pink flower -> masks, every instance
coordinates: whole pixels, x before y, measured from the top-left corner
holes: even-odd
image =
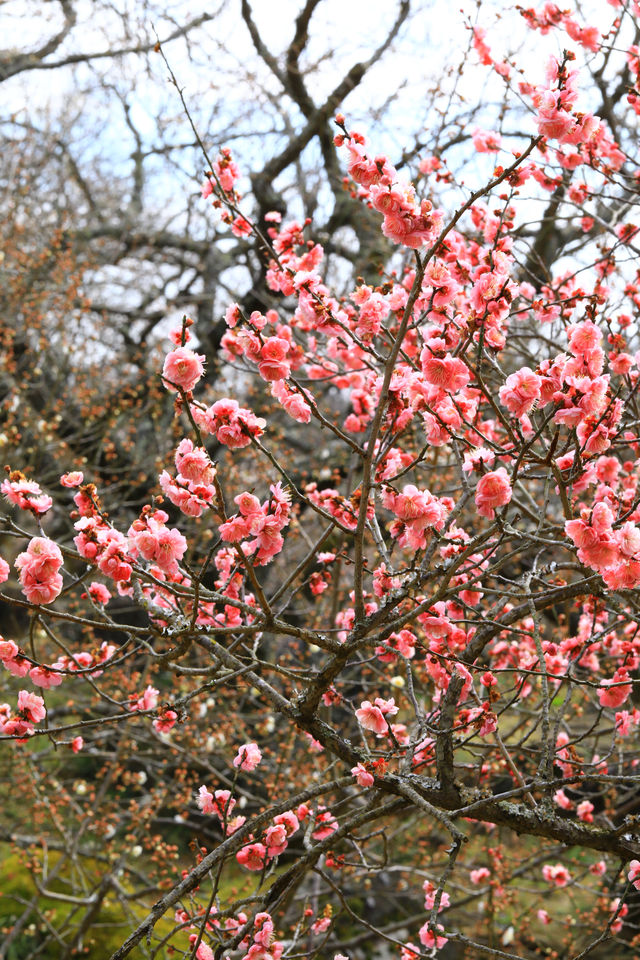
[[[214,960],[214,954],[212,948],[203,942],[200,942],[195,954],[195,960]],[[189,940],[192,947],[194,946],[198,938],[198,934],[190,934]]]
[[[262,870],[266,862],[267,856],[267,851],[265,846],[261,843],[255,843],[244,847],[236,854],[236,858],[239,864],[249,870],[258,872]]]
[[[18,711],[23,714],[25,719],[33,723],[37,723],[46,716],[46,710],[44,704],[44,700],[40,697],[32,693],[25,690],[20,690],[18,694]]]
[[[576,811],[577,815],[583,822],[592,823],[594,820],[593,814],[594,806],[590,801],[586,800],[578,804]]]
[[[630,862],[629,866],[628,879],[638,891],[640,888],[640,861],[635,859]]]
[[[632,686],[630,682],[625,682],[631,679],[626,669],[618,667],[612,679],[604,680],[601,682],[598,696],[601,706],[617,708],[625,702],[632,692]]]
[[[540,398],[542,378],[527,367],[524,367],[508,377],[504,386],[500,388],[499,394],[501,402],[506,406],[513,416],[519,418],[531,410],[536,400]]]
[[[351,769],[351,773],[355,778],[359,786],[364,787],[371,787],[374,783],[374,778],[366,769],[362,763],[359,763]]]
[[[0,489],[8,501],[24,510],[29,510],[38,515],[42,514],[51,508],[53,502],[51,497],[43,493],[39,485],[34,481],[28,481],[17,471],[10,474],[10,478],[2,482]]]
[[[571,801],[567,796],[562,789],[558,789],[555,793],[553,798],[556,803],[563,809],[567,810],[572,809],[573,805]]]
[[[590,320],[586,320],[569,327],[568,331],[569,335],[569,348],[574,356],[582,356],[598,348],[601,344],[603,335],[601,330]]]
[[[105,538],[106,544],[98,557],[97,564],[102,573],[118,582],[128,582],[133,570],[125,552],[127,543],[125,538],[115,531],[110,530]]]
[[[244,491],[235,497],[234,501],[243,517],[256,519],[262,517],[262,510],[260,502],[256,496],[246,491]]]
[[[289,341],[278,337],[272,337],[267,339],[260,352],[260,361],[258,365],[258,370],[262,378],[268,381],[286,380],[290,373],[290,364],[286,359],[289,348]]]
[[[250,742],[240,747],[237,755],[233,761],[233,765],[237,768],[250,772],[254,770],[262,760],[262,755],[257,743]]]
[[[432,910],[435,904],[438,889],[430,880],[425,880],[423,884],[423,890],[425,894],[424,909],[430,911]],[[442,892],[440,898],[438,912],[442,911],[450,906],[450,898],[448,892]]]
[[[568,35],[575,41],[587,49],[595,53],[599,50],[601,43],[601,34],[596,26],[581,27],[569,18],[566,18],[564,26]]]
[[[130,709],[134,711],[146,711],[155,709],[158,702],[159,691],[151,686],[149,684],[140,698],[134,701]]]
[[[284,852],[288,844],[287,832],[284,824],[276,824],[268,828],[265,832],[264,838],[267,848],[268,856],[271,858],[275,857]]]
[[[476,129],[472,136],[472,141],[476,151],[481,153],[496,152],[500,149],[501,141],[501,137],[498,133]]]
[[[165,496],[187,516],[199,517],[213,500],[215,496],[215,488],[207,484],[197,484],[180,476],[174,481],[165,469],[159,476],[159,482]]]
[[[283,380],[277,380],[272,383],[271,393],[280,402],[287,413],[293,419],[299,422],[308,423],[311,418],[311,408],[301,394],[290,391]]]
[[[104,584],[97,582],[92,582],[88,588],[88,592],[93,601],[98,604],[105,605],[108,603],[112,596],[110,592]]]
[[[237,179],[240,177],[240,171],[236,163],[233,159],[231,150],[227,147],[223,147],[220,151],[216,159],[213,164],[213,171],[217,177],[224,192],[231,192]]]
[[[169,386],[175,386],[180,387],[187,392],[191,391],[203,374],[205,357],[196,353],[186,347],[179,347],[167,355],[164,362],[162,376]]]
[[[29,602],[38,605],[45,605],[51,603],[60,595],[63,585],[62,577],[58,574],[54,574],[46,581],[42,581],[35,578],[29,571],[25,571],[20,578],[24,595]]]
[[[50,689],[59,686],[63,680],[63,676],[60,672],[50,670],[45,667],[36,666],[29,670],[29,676],[34,684],[45,689]]]
[[[619,933],[623,926],[623,919],[628,913],[629,909],[627,904],[621,904],[620,898],[615,898],[610,901],[609,910],[615,917],[611,925],[611,932],[615,934]]]
[[[15,561],[15,566],[21,571],[28,570],[34,577],[46,580],[58,571],[64,561],[59,547],[52,541],[41,537],[31,539],[26,551],[20,554]]]
[[[546,96],[536,121],[538,127],[539,133],[543,136],[550,139],[558,139],[561,143],[576,126],[576,122],[572,114],[564,111],[560,112],[555,107],[555,97],[551,91],[546,91],[547,97]]]
[[[312,837],[317,840],[322,840],[332,835],[338,828],[338,824],[330,811],[320,807],[316,817],[316,829],[312,832]]]
[[[153,721],[152,726],[159,733],[168,733],[176,723],[178,716],[176,712],[170,709],[167,709],[163,711],[162,715]]]
[[[603,859],[595,863],[591,864],[589,868],[589,872],[596,876],[604,876],[606,873],[606,863]]]
[[[640,530],[630,521],[626,521],[616,534],[616,542],[621,553],[626,557],[633,557],[640,552]]]
[[[181,441],[176,450],[175,461],[178,472],[185,480],[198,484],[210,484],[215,474],[215,470],[205,449],[201,447],[195,447],[190,439],[185,438]]]
[[[225,542],[234,543],[239,541],[250,535],[251,525],[244,516],[236,516],[219,525],[219,535]]]
[[[83,473],[79,471],[76,471],[64,474],[60,478],[60,483],[63,487],[72,488],[80,486],[83,482]]]
[[[543,909],[539,909],[537,912],[538,919],[544,924],[547,925],[551,923],[551,919],[547,911]]]
[[[266,951],[275,947],[274,940],[274,924],[270,914],[266,912],[258,912],[254,919],[254,930],[253,937],[256,945],[258,945]],[[263,954],[257,955],[250,952],[247,956],[257,960],[272,960],[270,956]]]
[[[401,960],[419,960],[420,953],[420,949],[410,942],[407,942],[402,948],[401,956]]]
[[[305,423],[310,422],[311,416],[311,408],[301,395],[296,393],[292,393],[282,401],[283,407],[288,415],[298,422]]]
[[[10,567],[8,563],[2,558],[0,558],[0,583],[7,581],[9,577],[10,573]]]
[[[473,307],[478,315],[484,315],[490,303],[497,300],[502,296],[507,280],[506,276],[499,273],[485,272],[476,279],[471,292],[471,299]]]
[[[0,636],[0,660],[4,661],[13,660],[18,656],[20,649],[14,640],[5,640]]]
[[[495,460],[495,454],[487,448],[483,447],[479,447],[465,453],[463,461],[463,471],[469,473],[475,470],[480,471],[481,465],[491,466]]]
[[[274,817],[274,824],[282,824],[285,828],[288,838],[299,829],[299,819],[293,811],[285,811],[285,812]]]
[[[4,668],[8,670],[13,676],[23,677],[30,672],[30,664],[24,657],[19,656],[15,659],[6,659],[2,660]]]
[[[630,736],[632,726],[637,726],[640,720],[640,711],[634,709],[632,713],[626,710],[617,712],[615,716],[616,724],[616,729],[619,735],[623,737]]]
[[[375,704],[385,716],[394,716],[399,712],[399,708],[396,705],[393,697],[386,700],[379,697],[375,699]]]
[[[490,872],[488,868],[484,867],[478,869],[470,871],[470,882],[477,885],[490,878]]]
[[[479,57],[482,64],[487,65],[492,65],[493,61],[490,49],[484,38],[485,38],[487,29],[475,26],[473,29],[474,40],[473,38],[473,45]]]
[[[385,735],[388,731],[388,725],[379,707],[373,705],[366,699],[356,711],[356,716],[360,725],[365,729],[370,730],[380,736]]]
[[[421,364],[424,375],[427,382],[450,393],[455,393],[467,385],[470,379],[470,373],[465,363],[458,358],[447,356],[440,358],[434,355],[429,348],[425,347],[421,354]]]
[[[436,927],[434,931],[431,927],[430,921],[428,921],[419,929],[419,938],[422,944],[429,949],[441,949],[447,942],[447,938],[440,935],[442,927]]]
[[[183,535],[175,528],[166,528],[165,521],[169,516],[163,511],[157,511],[152,515],[146,516],[135,521],[128,530],[128,543],[133,557],[139,554],[146,560],[155,562],[164,572],[175,576],[178,572],[178,564],[187,549],[187,542]]]
[[[558,887],[565,887],[571,880],[571,876],[568,870],[563,865],[559,863],[555,865],[550,865],[548,864],[543,867],[542,872],[544,879],[551,883],[553,883]]]
[[[63,584],[62,577],[57,573],[63,562],[63,558],[60,550],[56,544],[46,538],[38,537],[31,540],[26,551],[20,554],[15,561],[15,565],[20,571],[20,581],[25,595],[28,601],[35,604],[49,604],[60,594]]]
[[[206,814],[215,814],[222,821],[228,818],[236,804],[236,800],[231,795],[230,791],[226,790],[216,790],[214,794],[210,793],[204,785],[199,790],[197,804],[200,810]]]
[[[512,496],[512,490],[506,468],[502,467],[497,470],[486,474],[479,480],[475,494],[475,501],[479,514],[491,520],[495,518],[495,508],[509,503]]]
[[[5,720],[0,717],[0,730],[4,735],[19,738],[17,742],[23,742],[22,738],[26,738],[32,735],[34,729],[29,722],[16,717],[12,717]]]
[[[231,229],[233,234],[238,237],[247,236],[251,234],[252,230],[252,225],[247,219],[242,216],[238,216],[231,221]]]
[[[347,165],[348,172],[353,180],[365,188],[369,188],[376,184],[383,178],[384,170],[374,160],[367,157],[360,145],[350,141],[347,145],[350,155]]]
[[[206,814],[211,814],[217,812],[214,803],[214,798],[213,794],[209,792],[205,785],[202,785],[199,789],[197,804],[201,811]]]
[[[77,736],[72,740],[71,744],[71,748],[74,753],[78,753],[83,749],[84,743],[82,736]]]
[[[215,435],[218,441],[232,449],[236,449],[249,445],[252,436],[257,437],[263,433],[267,421],[257,417],[248,409],[240,407],[236,400],[225,398],[218,401],[205,411],[201,411],[196,405],[192,409],[193,416],[200,428]]]
[[[177,573],[177,562],[181,560],[187,548],[187,543],[185,538],[177,529],[164,527],[156,532],[156,546],[153,559],[160,566],[162,570],[172,574]]]

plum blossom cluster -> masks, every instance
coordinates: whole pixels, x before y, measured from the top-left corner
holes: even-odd
[[[346,145],[349,153],[348,170],[351,177],[360,187],[361,193],[384,218],[382,229],[384,235],[394,242],[416,249],[434,241],[443,225],[443,213],[433,209],[432,203],[427,198],[418,202],[413,184],[399,180],[397,171],[386,156],[370,156],[366,151],[366,141],[361,133],[347,131],[342,115],[337,115],[336,121],[343,131],[334,138],[337,146]]]
[[[185,554],[187,547],[186,538],[176,529],[165,526],[170,517],[165,511],[157,510],[152,513],[146,513],[132,524],[127,534],[129,554],[135,559],[141,558],[147,562],[155,564],[166,574],[170,576],[176,576],[179,571],[179,562]]]
[[[447,514],[447,508],[452,505],[435,497],[427,490],[420,490],[413,484],[404,485],[402,493],[397,494],[390,488],[385,489],[382,500],[385,507],[391,511],[398,519],[391,527],[391,535],[398,540],[400,546],[415,550],[425,548],[427,540],[426,531],[430,528],[442,530]]]
[[[280,941],[275,939],[275,931],[273,919],[269,913],[263,911],[254,914],[252,931],[240,941],[239,948],[246,951],[240,960],[280,960],[285,945]],[[206,920],[205,929],[216,932],[221,930],[231,935],[248,925],[248,916],[240,910],[235,917],[217,918],[213,909]],[[213,950],[202,940],[197,947],[195,954],[196,960],[214,960]],[[182,910],[176,912],[176,922],[185,923],[191,918]],[[199,939],[198,934],[190,934],[190,944],[195,947]]]
[[[633,521],[627,520],[614,530],[615,516],[606,501],[598,501],[591,509],[585,508],[581,512],[581,517],[565,522],[565,531],[578,549],[578,557],[586,565],[599,572],[607,585],[614,589],[630,589],[640,584],[640,530]]]
[[[368,700],[363,701],[359,709],[356,710],[356,716],[360,725],[365,729],[374,732],[378,737],[387,736],[391,728],[386,718],[397,714],[399,708],[396,706],[394,698],[388,700],[378,697],[373,704]]]
[[[46,689],[59,686],[62,682],[65,674],[86,673],[93,678],[99,677],[102,672],[101,666],[113,657],[117,648],[104,640],[96,655],[84,650],[72,655],[62,654],[54,662],[47,664],[34,664],[13,640],[6,640],[0,636],[0,660],[5,670],[17,677],[28,676],[34,685]]]
[[[242,198],[236,187],[237,182],[240,176],[240,171],[228,147],[223,147],[220,151],[210,170],[206,171],[206,178],[203,184],[201,193],[204,200],[213,195],[213,206],[222,210],[221,217],[223,221],[229,225],[235,236],[242,237],[250,234],[252,229],[251,224],[238,210],[238,205]]]
[[[59,571],[63,564],[63,557],[59,547],[52,541],[43,537],[36,537],[31,540],[26,550],[17,557],[15,564],[20,573],[20,581],[23,592],[28,601],[35,604],[50,604],[58,597],[62,590],[63,580]]]
[[[235,856],[241,866],[250,871],[259,872],[263,871],[268,863],[285,851],[291,838],[299,829],[301,820],[309,815],[308,807],[300,807],[297,812],[287,811],[274,817],[272,824],[267,827],[258,842],[252,834]],[[231,816],[237,802],[229,790],[217,790],[212,793],[204,785],[200,787],[197,804],[203,814],[213,814],[220,820],[226,835],[232,835],[246,822],[243,816]],[[251,773],[259,761],[254,754],[258,747],[254,744],[248,744],[241,748],[236,759],[240,761],[237,766]],[[316,832],[322,832],[320,826]]]
[[[257,497],[250,493],[244,492],[235,497],[234,501],[238,506],[239,512],[220,525],[219,529],[221,538],[226,542],[237,543],[243,541],[242,552],[253,557],[258,564],[268,563],[282,549],[284,542],[281,531],[289,524],[290,516],[291,498],[289,492],[284,490],[280,482],[270,486],[271,494],[268,500],[261,504]],[[254,538],[245,542],[248,537]]]
[[[0,485],[0,490],[4,495],[7,501],[25,511],[30,511],[36,515],[41,515],[47,512],[51,507],[53,502],[51,497],[43,492],[38,483],[28,479],[19,471],[13,471],[8,467],[8,477]]]
[[[226,398],[216,402],[207,408],[193,404],[192,409],[193,417],[199,428],[203,432],[214,436],[218,441],[231,449],[238,449],[248,446],[253,438],[259,438],[264,432],[266,422],[263,418],[257,417],[249,409],[241,407],[236,400]]]
[[[46,710],[43,698],[27,690],[20,690],[18,694],[16,711],[12,712],[10,705],[6,703],[0,704],[0,733],[4,736],[11,736],[23,740],[29,737],[34,731],[34,726],[46,717]]]
[[[558,27],[563,27],[569,38],[581,45],[591,52],[595,52],[599,50],[602,38],[600,32],[596,26],[581,26],[574,18],[569,10],[562,10],[555,4],[551,2],[545,2],[537,12],[534,8],[519,8],[519,12],[531,29],[538,30],[543,35]]]

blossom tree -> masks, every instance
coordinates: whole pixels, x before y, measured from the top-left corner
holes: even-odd
[[[0,727],[25,797],[5,837],[33,888],[6,922],[8,943],[35,957],[50,939],[69,956],[101,947],[98,932],[112,924],[111,960],[132,956],[278,960],[282,957],[468,957],[605,956],[637,956],[640,833],[637,822],[638,587],[640,583],[640,440],[638,422],[640,269],[633,211],[640,183],[629,136],[640,114],[637,5],[612,2],[602,30],[551,4],[521,12],[528,29],[555,39],[560,52],[521,75],[492,49],[482,24],[470,25],[471,47],[526,131],[505,148],[499,129],[474,131],[478,183],[462,185],[434,153],[420,157],[415,181],[339,112],[332,145],[344,156],[348,189],[390,245],[376,282],[358,278],[341,294],[324,271],[324,252],[309,222],[288,221],[275,209],[256,219],[243,190],[242,164],[229,147],[206,156],[202,197],[235,237],[251,237],[265,262],[264,281],[276,306],[264,311],[229,302],[221,344],[235,388],[222,394],[209,376],[194,322],[186,315],[171,331],[157,375],[173,402],[180,436],[137,518],[120,522],[120,504],[77,470],[59,477],[68,502],[68,536],[49,535],[52,493],[11,463],[1,489],[10,507],[4,522],[3,599],[24,617],[24,635],[0,640],[0,658],[10,681]],[[627,123],[624,139],[604,113],[590,112],[579,91],[585,57],[602,82],[624,62]],[[547,193],[546,241],[531,233],[532,211]],[[295,459],[293,440],[304,432],[316,445],[308,463]],[[255,412],[248,383],[258,383],[270,399]],[[496,156],[488,178],[480,178],[485,153]]]

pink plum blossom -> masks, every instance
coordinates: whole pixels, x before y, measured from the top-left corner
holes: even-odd
[[[20,554],[15,561],[15,565],[20,572],[20,580],[24,594],[31,603],[38,604],[49,604],[60,594],[63,584],[62,577],[58,572],[63,562],[62,554],[58,546],[52,541],[42,537],[36,537],[31,540],[26,551]]]
[[[18,711],[24,715],[25,719],[33,723],[37,723],[46,716],[46,710],[44,704],[44,700],[40,697],[26,690],[20,690],[18,694]]]
[[[505,468],[501,467],[494,471],[485,474],[478,482],[475,494],[475,501],[479,514],[492,521],[495,516],[495,508],[508,504],[513,496],[509,477]]]
[[[75,471],[73,472],[65,473],[60,478],[60,483],[63,487],[70,488],[74,488],[79,486],[83,483],[84,477],[82,471]]]
[[[374,778],[366,769],[362,763],[359,763],[351,769],[351,773],[356,780],[359,786],[364,787],[371,787],[374,783]]]
[[[179,347],[167,354],[164,363],[162,376],[168,388],[175,387],[181,388],[186,392],[190,392],[204,373],[204,357],[185,347]]]
[[[630,861],[628,875],[628,879],[638,891],[640,889],[640,861],[636,859]]]
[[[555,865],[544,865],[542,871],[543,876],[546,881],[554,884],[558,887],[563,887],[569,884],[571,880],[571,876],[568,869],[559,863]]]
[[[236,756],[233,761],[234,766],[247,772],[252,772],[262,760],[262,755],[257,743],[250,742],[240,747]]]

